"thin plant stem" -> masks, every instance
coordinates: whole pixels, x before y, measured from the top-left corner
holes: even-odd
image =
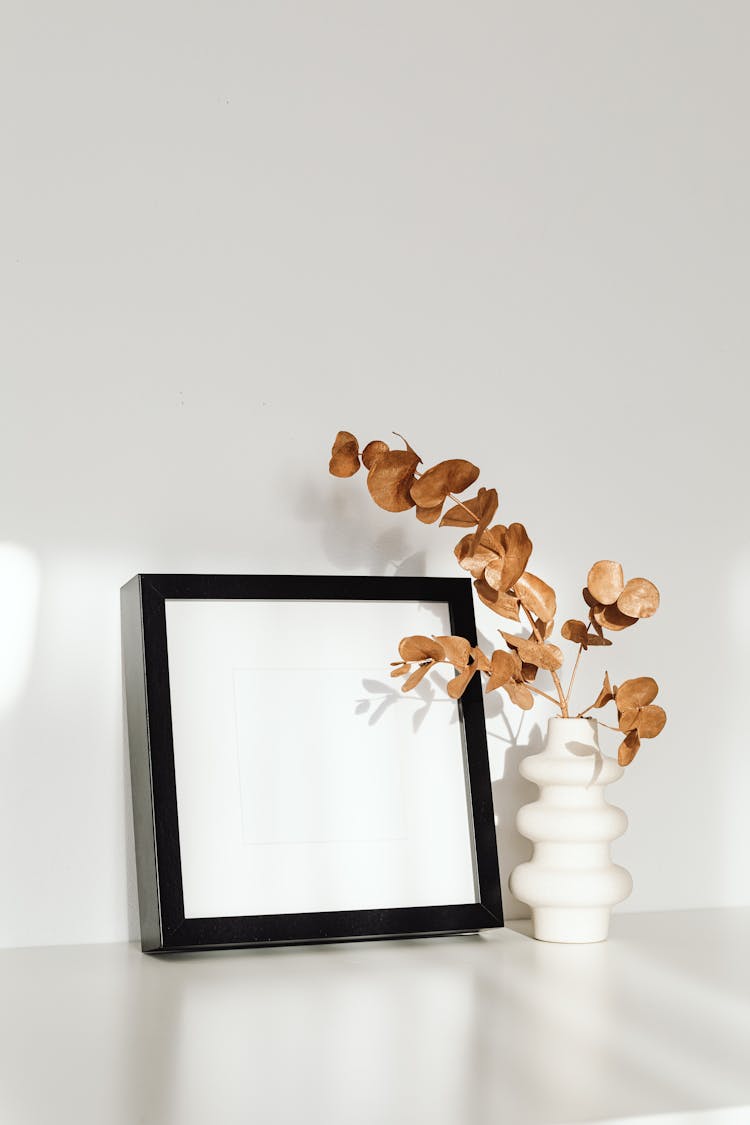
[[[569,702],[572,689],[575,679],[576,674],[583,650],[583,644],[580,644],[578,652],[573,669],[566,695],[566,703]]]
[[[560,707],[562,718],[568,718],[569,716],[567,701],[563,691],[560,679],[556,671],[550,669],[550,674],[553,680],[554,685],[558,695],[557,700],[552,700]],[[531,613],[523,603],[520,604],[527,618],[535,639],[541,644],[545,643]]]
[[[559,700],[556,699],[551,695],[539,689],[524,681],[524,685],[528,688],[529,691],[542,697],[559,706]]]

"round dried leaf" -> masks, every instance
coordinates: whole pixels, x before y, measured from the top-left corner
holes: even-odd
[[[615,699],[619,713],[624,712],[632,708],[644,707],[652,703],[658,693],[658,685],[652,677],[639,677],[624,681],[616,691]]]
[[[473,536],[468,533],[459,542],[454,551],[460,566],[471,573],[474,578],[481,578],[488,563],[496,558],[495,553],[481,546],[472,552]]]
[[[473,676],[478,670],[477,665],[471,665],[460,672],[449,682],[446,689],[449,696],[453,699],[458,699],[462,696]]]
[[[588,575],[587,582],[587,588],[594,599],[603,605],[611,605],[616,602],[625,585],[623,571],[621,564],[610,560],[601,560],[593,565]]]
[[[416,507],[416,515],[419,520],[426,524],[431,524],[437,521],[440,517],[442,509],[442,503],[434,507],[430,508]]]
[[[529,710],[533,708],[534,702],[533,695],[526,685],[512,681],[503,685],[503,690],[505,690],[513,703],[517,706],[524,710]]]
[[[646,706],[641,709],[638,716],[637,729],[641,738],[653,738],[657,736],[665,726],[667,717],[665,711],[661,706],[652,704]]]
[[[408,674],[411,669],[411,665],[405,662],[403,663],[396,663],[389,675],[394,678]]]
[[[441,646],[444,654],[443,659],[460,669],[466,667],[469,663],[469,659],[472,652],[472,646],[466,638],[450,635],[448,636],[439,636],[434,638],[437,644]]]
[[[385,442],[378,440],[373,440],[367,444],[362,452],[362,461],[365,467],[369,470],[373,467],[378,457],[385,453],[389,453],[389,446]]]
[[[617,607],[625,614],[634,618],[644,619],[652,616],[659,607],[660,598],[658,588],[651,582],[643,578],[635,578],[629,580],[617,600]]]
[[[586,648],[590,639],[586,625],[582,621],[575,619],[570,619],[564,623],[561,629],[561,634],[563,638],[567,639],[576,644],[581,644]]]
[[[517,636],[501,631],[502,636],[510,647],[515,649],[523,662],[535,665],[536,667],[551,671],[559,669],[564,662],[563,654],[556,645],[548,643],[540,643],[534,640]]]
[[[329,464],[329,471],[332,475],[343,478],[352,476],[359,470],[360,466],[358,443],[354,435],[346,431],[338,431],[332,449],[332,454]]]
[[[640,712],[640,708],[629,708],[620,714],[619,719],[618,726],[621,731],[626,732],[637,729]]]
[[[368,474],[367,485],[371,495],[376,504],[385,510],[393,512],[405,511],[414,506],[414,502],[410,495],[410,489],[414,479],[414,473],[419,462],[414,452],[397,450],[384,453],[377,457]]]
[[[599,609],[592,610],[593,619],[596,624],[611,631],[620,631],[636,623],[638,619],[624,614],[615,604],[610,605],[604,605]]]
[[[532,551],[532,543],[523,525],[519,523],[512,523],[503,537],[503,544],[505,551],[501,588],[506,591],[513,587],[516,581],[524,572]]]
[[[417,686],[434,665],[435,661],[429,661],[417,666],[402,686],[402,692],[408,692]]]
[[[522,605],[543,622],[550,622],[554,617],[556,610],[556,598],[554,590],[540,578],[528,572],[524,572],[514,583],[514,590]]]
[[[426,471],[411,487],[411,497],[418,506],[429,508],[443,504],[448,494],[463,491],[476,481],[479,475],[479,469],[468,461],[457,459],[443,461]]]
[[[495,650],[490,661],[490,677],[486,687],[486,692],[488,693],[502,686],[512,678],[516,671],[516,664],[511,653],[504,650]]]
[[[454,506],[446,512],[441,521],[441,526],[454,526],[471,527],[481,522],[486,518],[485,526],[492,519],[498,503],[496,491],[480,488],[476,497]]]
[[[481,601],[499,615],[510,620],[519,621],[519,608],[517,599],[511,595],[497,591],[490,587],[484,579],[480,577],[475,581],[474,586]]]
[[[624,767],[630,764],[636,755],[640,746],[640,739],[637,730],[631,730],[620,745],[618,751],[618,761],[620,765]]]
[[[495,537],[491,534],[485,537],[485,533],[497,510],[498,504],[498,494],[494,488],[488,490],[480,488],[478,496],[480,500],[479,517],[476,529],[474,533],[474,543],[476,547],[482,542],[496,548]]]
[[[434,638],[418,635],[402,638],[399,647],[399,654],[404,662],[411,662],[427,660],[440,661],[444,659],[445,653],[442,645]]]
[[[521,662],[520,676],[526,682],[532,682],[535,680],[539,670],[536,665],[524,662]]]
[[[504,557],[499,557],[492,554],[489,562],[485,564],[484,577],[485,581],[496,591],[502,590],[502,583],[504,564]]]

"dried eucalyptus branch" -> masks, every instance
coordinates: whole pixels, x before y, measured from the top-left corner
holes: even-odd
[[[563,690],[559,674],[565,660],[560,647],[550,642],[557,606],[554,588],[526,569],[534,545],[521,523],[490,526],[499,506],[498,491],[481,487],[473,498],[463,501],[456,496],[475,484],[481,472],[471,462],[460,459],[445,460],[420,473],[421,458],[403,437],[404,449],[392,449],[384,441],[371,441],[361,450],[354,434],[340,430],[332,448],[329,471],[337,477],[351,477],[364,465],[369,493],[378,506],[392,513],[414,509],[420,522],[469,529],[454,548],[458,564],[471,575],[477,595],[488,608],[505,619],[520,623],[522,612],[530,630],[527,636],[499,630],[507,647],[487,654],[463,637],[405,637],[399,645],[400,660],[393,663],[392,677],[406,677],[402,690],[411,691],[437,664],[446,663],[456,671],[446,690],[452,698],[459,699],[477,672],[487,675],[486,693],[502,688],[514,704],[528,711],[537,695],[557,705],[563,717],[569,717],[569,701],[582,653],[593,647],[611,646],[612,640],[603,633],[621,631],[656,613],[660,595],[655,585],[643,577],[625,580],[621,564],[608,560],[597,561],[589,571],[583,597],[588,609],[588,623],[574,618],[563,623],[560,636],[579,646],[567,691]],[[598,698],[577,717],[614,701],[618,716],[617,730],[625,735],[617,751],[620,763],[627,766],[638,752],[641,738],[653,738],[665,727],[665,710],[653,703],[659,688],[650,676],[627,680],[619,688],[611,686],[607,672]],[[533,685],[540,671],[550,674],[554,695]],[[442,512],[448,499],[453,506]]]

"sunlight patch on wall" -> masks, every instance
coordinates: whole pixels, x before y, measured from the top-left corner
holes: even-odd
[[[26,548],[10,542],[0,542],[0,715],[6,712],[21,695],[31,670],[39,600],[40,568],[36,556]]]

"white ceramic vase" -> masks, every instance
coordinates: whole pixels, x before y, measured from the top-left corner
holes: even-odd
[[[569,943],[600,942],[607,938],[612,906],[628,897],[633,886],[629,872],[611,862],[610,843],[625,832],[628,823],[625,813],[605,800],[604,788],[621,777],[624,771],[615,760],[602,754],[598,744],[598,723],[592,718],[553,718],[549,720],[546,744],[541,752],[521,760],[520,774],[540,787],[539,799],[519,809],[516,822],[519,832],[534,843],[533,859],[516,867],[511,876],[510,887],[517,899],[531,906],[534,937],[542,941]]]

